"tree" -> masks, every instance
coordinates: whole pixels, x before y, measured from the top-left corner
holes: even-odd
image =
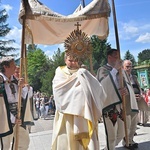
[[[35,91],[40,90],[42,86],[42,78],[44,78],[46,73],[50,68],[49,67],[49,60],[48,58],[41,49],[37,48],[37,49],[34,50],[36,51],[29,51],[27,56],[28,60],[28,76],[30,85],[34,88]]]
[[[62,66],[65,65],[64,58],[64,52],[61,52],[59,48],[58,49],[56,52],[55,51],[53,56],[52,59],[49,60],[49,67],[50,69],[46,72],[45,76],[42,76],[42,84],[41,91],[47,94],[48,95],[52,94],[53,93],[52,88],[52,81],[54,77],[55,71],[58,66]]]
[[[104,63],[105,65],[107,61],[106,52],[107,54],[107,49],[110,49],[111,47],[111,46],[108,42],[107,44],[107,39],[103,40],[101,40],[98,38],[99,37],[95,35],[91,37],[91,40],[93,48],[93,68],[95,72],[96,72],[99,67],[104,65]]]
[[[33,51],[37,49],[37,45],[33,44],[29,44],[27,50],[29,52],[35,52]]]
[[[125,52],[124,60],[130,60],[131,61],[133,66],[136,64],[135,58],[134,57],[130,52],[128,49],[126,53]]]
[[[1,37],[0,42],[0,51],[1,49],[0,53],[0,57],[12,55],[10,56],[16,56],[13,54],[7,54],[12,51],[13,51],[17,50],[16,49],[10,46],[7,46],[10,44],[16,41],[14,40],[2,40],[2,38],[6,36],[10,31],[10,29],[6,23],[8,16],[5,9],[3,10],[1,10],[0,13],[0,39]]]
[[[61,66],[65,64],[64,61],[64,53],[61,52],[59,48],[58,47],[57,53],[56,51],[52,57],[53,58],[48,58],[41,49],[37,48],[37,46],[35,45],[28,45],[27,51],[28,63],[28,72],[29,84],[33,87],[34,91],[40,91],[43,93],[47,94],[47,96],[49,96],[51,95],[53,91],[52,90],[52,81],[54,77],[55,71],[58,66]]]
[[[52,59],[54,63],[53,66],[54,64],[54,68],[58,68],[56,67],[65,65],[64,58],[64,52],[61,52],[59,48],[58,49],[56,53],[55,51],[53,56]]]
[[[150,60],[150,49],[146,49],[144,50],[138,54],[138,62],[140,63],[146,60]]]

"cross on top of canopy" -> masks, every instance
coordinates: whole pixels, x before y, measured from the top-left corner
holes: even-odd
[[[89,4],[85,7],[81,9],[77,9],[74,13],[67,16],[62,15],[53,11],[43,4],[37,0],[24,0],[21,2],[25,1],[26,5],[25,4],[26,10],[22,2],[19,15],[19,19],[21,23],[22,22],[22,18],[25,14],[26,21],[25,38],[25,43],[28,44],[42,44],[49,45],[63,43],[66,38],[75,28],[74,24],[78,21],[81,25],[81,30],[85,32],[88,36],[95,35],[99,36],[100,39],[104,39],[107,38],[109,32],[108,23],[108,18],[110,14],[110,7],[108,1],[109,0],[94,0]]]

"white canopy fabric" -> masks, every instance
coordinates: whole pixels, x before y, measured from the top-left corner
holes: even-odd
[[[79,29],[86,33],[88,36],[97,35],[100,39],[104,39],[107,38],[109,31],[108,22],[108,18],[110,15],[110,7],[108,1],[109,0],[94,0],[89,4],[85,7],[80,10],[81,9],[76,9],[73,13],[73,14],[66,16],[59,14],[51,10],[47,7],[37,0],[28,0],[28,5],[26,5],[27,10],[26,13],[24,8],[21,2],[21,6],[19,16],[19,21],[22,22],[22,17],[25,13],[26,17],[25,43],[28,44],[40,44],[49,45],[63,43],[64,41],[73,30],[77,28],[75,25],[78,21],[81,26],[80,25]]]

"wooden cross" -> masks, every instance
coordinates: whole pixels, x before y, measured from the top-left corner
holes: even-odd
[[[81,26],[81,23],[80,25],[78,21],[77,24],[74,25],[77,26],[77,30],[79,30],[79,26]]]

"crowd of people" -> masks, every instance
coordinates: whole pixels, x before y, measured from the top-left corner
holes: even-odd
[[[137,80],[136,76],[132,75],[132,62],[129,60],[125,60],[123,61],[119,59],[119,51],[116,49],[110,49],[107,53],[107,64],[99,68],[97,72],[96,79],[85,67],[83,68],[78,58],[71,54],[66,52],[65,55],[65,60],[66,66],[59,66],[56,70],[55,75],[53,81],[53,92],[55,99],[55,103],[57,108],[54,120],[54,125],[52,141],[52,150],[66,149],[79,150],[87,149],[88,150],[99,150],[99,141],[95,134],[97,129],[97,124],[101,116],[105,127],[106,137],[106,146],[103,150],[115,150],[115,148],[122,140],[122,144],[126,149],[134,150],[138,148],[138,143],[134,141],[134,137],[136,134],[137,125],[140,121],[142,116],[146,121],[144,124],[148,121],[145,116],[142,112],[146,115],[149,110],[148,103],[143,98],[142,91]],[[121,79],[121,75],[123,83],[121,86]],[[63,142],[63,145],[59,144]],[[123,100],[125,104],[123,105]]]
[[[143,90],[145,89],[141,88],[142,94],[142,98],[145,103],[146,103],[146,107],[142,108],[140,107],[143,106],[139,104],[142,102],[138,101],[139,105],[139,112],[138,117],[139,115],[138,120],[138,125],[143,126],[147,126],[147,122],[149,121],[150,111],[150,89]]]
[[[106,137],[106,146],[103,150],[115,150],[115,147],[122,141],[123,146],[131,150],[138,148],[138,143],[134,141],[134,137],[136,134],[137,125],[141,125],[146,126],[149,120],[150,102],[150,89],[145,90],[141,88],[136,76],[132,74],[132,63],[129,59],[123,61],[119,59],[119,53],[117,49],[109,49],[107,52],[107,64],[98,68],[96,76],[93,76],[83,64],[81,64],[80,59],[69,53],[65,52],[65,60],[66,66],[59,66],[56,70],[53,82],[53,93],[50,97],[38,91],[33,93],[33,88],[25,82],[24,78],[19,77],[20,67],[15,65],[14,57],[7,57],[1,58],[0,63],[0,116],[3,121],[0,126],[0,148],[3,150],[14,149],[18,137],[19,139],[18,148],[24,150],[28,149],[30,140],[28,129],[34,124],[33,119],[47,119],[48,115],[55,115],[53,128],[52,145],[51,149],[54,150],[99,150],[99,140],[97,135],[98,129],[98,123],[101,117],[105,127]],[[21,89],[21,104],[20,113],[18,107],[20,87]],[[123,86],[120,84],[122,75]],[[123,101],[125,101],[125,107],[123,106]],[[18,136],[16,133],[19,127]],[[127,130],[127,137],[125,133]],[[35,114],[33,113],[35,109]]]
[[[40,92],[38,91],[39,92],[34,92],[33,97],[33,105],[35,106],[36,114],[35,119],[44,118],[45,120],[48,116],[49,115],[54,115],[55,113],[55,103],[53,95],[51,95],[48,99],[48,96],[46,96]]]

